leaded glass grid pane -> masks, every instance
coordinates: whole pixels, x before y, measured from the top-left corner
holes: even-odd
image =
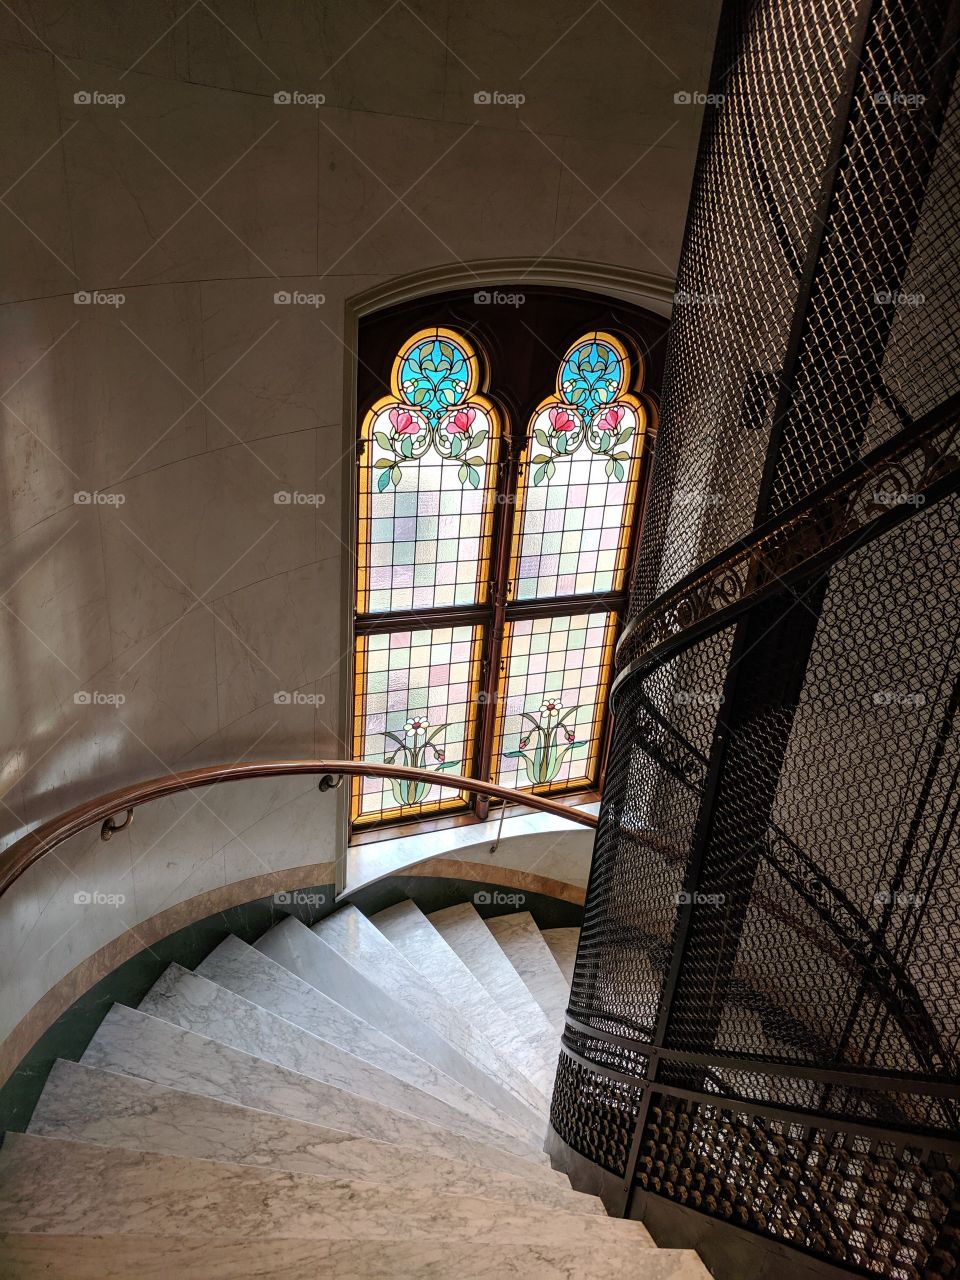
[[[363,635],[357,639],[357,689],[355,739],[361,759],[471,775],[481,636],[480,627],[461,626]],[[379,778],[357,778],[352,798],[355,823],[429,814],[463,806],[464,794],[432,785]]]
[[[549,482],[539,486],[523,483],[520,500],[520,524],[514,576],[514,599],[523,600],[614,591],[621,587],[628,556],[637,484],[633,474],[621,481],[605,475],[605,461],[588,454],[568,459]]]
[[[516,620],[508,623],[505,636],[504,671],[494,754],[497,781],[503,785],[542,793],[593,784],[596,779],[616,619],[610,611],[595,611],[545,618]]]

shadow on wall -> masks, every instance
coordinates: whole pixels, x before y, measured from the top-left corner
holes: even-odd
[[[625,18],[600,5],[585,24],[581,5],[491,3],[415,14],[408,6],[349,1],[278,8],[266,29],[247,5],[139,6],[118,23],[109,0],[71,8],[13,0],[3,23],[4,229],[10,248],[0,324],[2,408],[4,654],[0,700],[10,709],[0,739],[5,832],[14,832],[109,787],[186,766],[257,757],[338,754],[344,739],[342,618],[332,602],[347,599],[352,533],[340,462],[352,438],[349,299],[412,274],[458,272],[460,285],[480,278],[478,261],[554,264],[555,283],[570,262],[595,263],[605,282],[655,276],[669,294],[690,183],[701,108],[682,97],[705,83],[718,3],[701,0],[673,14],[643,0]],[[282,504],[275,495],[296,490],[319,500]]]

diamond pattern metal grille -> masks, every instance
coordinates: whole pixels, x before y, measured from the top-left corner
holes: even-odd
[[[619,1177],[627,1140],[625,1212],[642,1213],[656,1196],[857,1273],[905,1279],[956,1274],[960,1249],[960,602],[960,95],[954,95],[960,15],[956,0],[825,3],[735,0],[725,7],[711,89],[720,105],[707,111],[678,282],[651,493],[629,612],[645,618],[620,650],[614,731],[572,994],[552,1123],[562,1138]]]

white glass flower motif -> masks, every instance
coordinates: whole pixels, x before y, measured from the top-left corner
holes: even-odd
[[[542,704],[539,711],[549,713],[562,709],[562,701],[558,698],[546,698]]]
[[[404,732],[407,734],[416,734],[430,726],[426,717],[413,716],[404,724]]]

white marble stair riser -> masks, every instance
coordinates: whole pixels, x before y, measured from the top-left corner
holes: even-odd
[[[529,912],[516,912],[486,919],[485,923],[558,1033],[562,1034],[569,995],[568,984]]]
[[[480,1101],[473,1092],[423,1058],[380,1031],[280,964],[232,935],[216,948],[196,969],[197,973],[274,1013],[426,1093],[469,1113]]]
[[[356,1014],[472,1091],[488,1099],[490,1079],[488,1073],[466,1057],[422,1018],[420,1009],[394,999],[296,918],[290,917],[266,932],[255,944],[257,949]],[[543,1127],[543,1115],[501,1090],[497,1089],[496,1100],[512,1116],[517,1113],[526,1125],[533,1115]]]
[[[325,1126],[370,1139],[420,1149],[424,1159],[437,1155],[529,1177],[567,1181],[550,1169],[547,1156],[533,1152],[522,1157],[397,1113],[386,1107],[274,1065],[136,1010],[115,1004],[96,1032],[80,1061],[89,1065],[137,1076],[163,1084]]]
[[[439,994],[485,1032],[487,1039],[533,1083],[543,1099],[543,1107],[546,1111],[549,1105],[546,1095],[551,1083],[554,1064],[531,1043],[517,1023],[508,1017],[412,900],[404,901],[373,915],[370,920],[404,956],[435,988]]]
[[[541,933],[566,981],[568,989],[572,983],[577,950],[579,942],[580,930],[575,927],[556,927],[545,929],[541,929]]]
[[[226,1235],[214,1237],[17,1235],[0,1240],[0,1273],[22,1280],[179,1280],[261,1280],[279,1276],[289,1280],[397,1280],[398,1276],[422,1280],[580,1280],[592,1276],[608,1276],[623,1280],[709,1280],[709,1274],[693,1250],[638,1250],[630,1243],[591,1243],[586,1248],[490,1243],[478,1249],[474,1242],[451,1239],[439,1241],[389,1239],[345,1242],[295,1238],[248,1240]]]
[[[462,1135],[520,1152],[529,1146],[542,1147],[542,1136],[512,1126],[477,1099],[468,1114],[387,1074],[259,1006],[178,965],[171,965],[139,1004],[141,1009],[195,1032],[288,1069],[335,1086],[347,1092],[382,1103],[399,1112],[421,1118]]]
[[[428,918],[463,961],[506,1012],[527,1030],[528,1036],[553,1045],[555,1053],[559,1048],[556,1031],[472,904],[461,904],[429,914]]]
[[[146,1080],[61,1060],[54,1065],[27,1130],[38,1135],[171,1155],[230,1162],[382,1186],[388,1193],[397,1188],[436,1195],[451,1194],[600,1215],[605,1212],[599,1200],[559,1184],[536,1181],[436,1156],[426,1161],[419,1151],[364,1139],[336,1130],[162,1086]]]
[[[479,1028],[475,1026],[456,1008],[443,999],[429,981],[405,959],[374,925],[354,907],[347,906],[314,926],[314,932],[395,999],[414,1009],[440,1035],[486,1073],[487,1086],[477,1090],[498,1106],[504,1105],[503,1094],[524,1100],[526,1111],[541,1106],[539,1093],[494,1047]]]
[[[15,1133],[8,1135],[0,1154],[0,1229],[49,1233],[233,1234],[254,1239],[264,1236],[352,1240],[386,1238],[471,1240],[477,1243],[534,1243],[577,1246],[619,1238],[641,1248],[653,1248],[649,1235],[639,1223],[538,1208],[497,1205],[482,1199],[397,1191],[385,1198],[381,1188],[225,1163],[159,1155]]]

